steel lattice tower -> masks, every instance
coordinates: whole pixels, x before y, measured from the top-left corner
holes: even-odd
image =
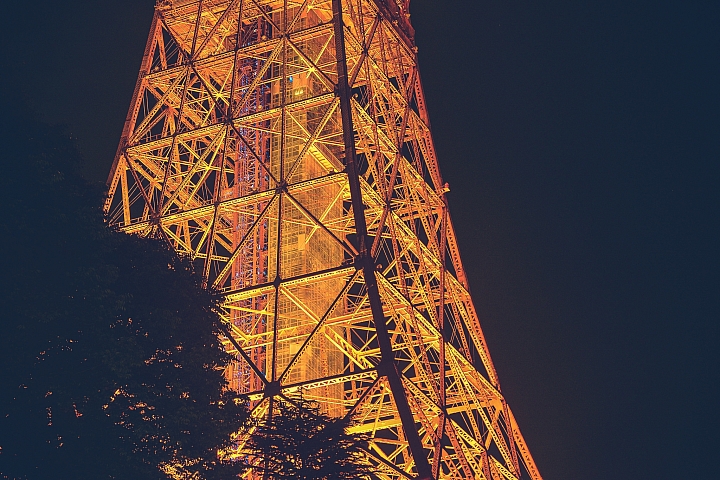
[[[178,251],[194,258],[207,284],[225,292],[226,347],[238,357],[228,374],[233,388],[251,398],[254,416],[266,415],[271,397],[300,390],[331,416],[352,415],[358,422],[355,429],[373,436],[367,453],[382,479],[541,479],[500,386],[471,300],[445,198],[447,187],[441,179],[429,127],[406,0],[167,0],[158,2],[131,105],[110,177],[106,210],[112,223],[129,233],[163,236]]]

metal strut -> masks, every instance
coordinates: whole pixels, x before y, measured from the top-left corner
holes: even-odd
[[[351,92],[348,79],[341,0],[332,0],[334,36],[336,49],[338,82],[336,92],[340,100],[345,156],[344,162],[350,190],[359,253],[356,259],[357,268],[362,269],[366,284],[367,292],[373,318],[376,327],[382,362],[377,366],[378,374],[387,378],[417,470],[419,480],[432,480],[432,472],[418,432],[415,423],[396,364],[376,279],[376,266],[369,250],[366,224],[356,154],[351,102]]]

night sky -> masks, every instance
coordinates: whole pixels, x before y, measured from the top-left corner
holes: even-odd
[[[720,296],[718,186],[720,171],[720,1],[625,1],[411,0],[412,21],[416,29],[422,73],[441,170],[451,187],[451,209],[473,294],[505,394],[513,408],[543,476],[549,480],[718,479],[718,471]],[[152,16],[153,0],[38,1],[4,3],[0,39],[0,75],[5,93],[21,96],[44,120],[65,125],[76,138],[86,158],[85,176],[100,182],[106,178],[122,128]]]

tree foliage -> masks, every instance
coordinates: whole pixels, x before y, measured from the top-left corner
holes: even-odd
[[[371,471],[362,450],[367,440],[361,436],[348,433],[348,429],[353,424],[350,418],[331,418],[320,412],[318,405],[302,398],[285,399],[277,396],[273,401],[272,415],[266,417],[256,425],[254,433],[245,447],[246,462],[257,472],[263,474],[266,480],[292,479],[297,480],[355,480],[371,478]]]
[[[338,480],[371,478],[362,452],[364,438],[347,433],[350,419],[332,419],[321,413],[317,405],[297,397],[291,401],[276,399],[273,417],[251,426],[255,431],[245,453],[252,462],[219,462],[216,451],[230,445],[230,435],[247,425],[247,406],[228,391],[223,369],[233,359],[223,351],[218,338],[222,326],[216,312],[219,296],[202,288],[189,260],[176,256],[162,241],[126,235],[106,228],[100,206],[104,196],[102,188],[89,184],[79,176],[80,156],[72,139],[59,130],[22,115],[16,105],[0,103],[0,161],[4,168],[0,180],[0,248],[0,443],[0,479],[167,479],[158,466],[180,462],[193,479],[228,479],[252,466],[265,472],[267,480],[294,479]]]
[[[29,479],[149,479],[166,478],[157,465],[186,459],[203,478],[229,478],[242,470],[240,463],[218,463],[216,449],[229,444],[229,437],[247,418],[246,406],[227,392],[223,369],[231,359],[219,343],[220,320],[215,310],[217,297],[202,288],[188,261],[177,257],[161,241],[136,238],[107,229],[101,213],[102,190],[83,181],[78,173],[80,158],[72,140],[58,130],[17,114],[18,109],[3,105],[0,121],[0,160],[4,168],[0,180],[0,247],[0,417],[0,478]]]

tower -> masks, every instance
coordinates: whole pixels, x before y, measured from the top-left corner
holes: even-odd
[[[274,396],[300,391],[330,416],[353,415],[357,430],[372,436],[367,454],[382,479],[541,479],[537,468],[501,391],[468,289],[445,196],[448,189],[438,170],[419,74],[407,0],[158,0],[139,76],[109,180],[110,191],[105,207],[111,222],[127,233],[161,235],[178,251],[193,258],[207,285],[224,292],[223,317],[227,325],[226,348],[238,358],[228,373],[232,388],[250,397],[254,416],[265,415]]]

